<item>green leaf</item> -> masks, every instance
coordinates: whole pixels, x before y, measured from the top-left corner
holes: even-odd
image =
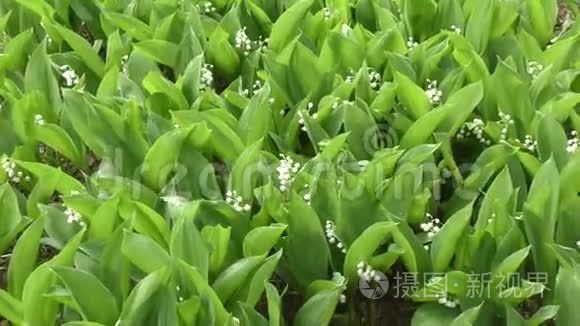
[[[473,5],[471,9],[471,13],[467,22],[466,29],[466,38],[470,41],[474,48],[478,53],[482,53],[487,47],[490,37],[491,30],[493,25],[494,0],[482,0],[480,1],[472,1]]]
[[[123,305],[123,309],[118,319],[129,325],[141,325],[146,314],[146,306],[162,286],[164,286],[168,279],[169,275],[169,271],[166,267],[158,270],[150,274],[141,280],[139,282],[131,292]]]
[[[222,302],[227,302],[239,288],[243,286],[244,284],[256,269],[259,266],[264,262],[264,256],[254,256],[239,260],[230,266],[218,276],[212,285],[212,287],[219,297]]]
[[[439,304],[434,304],[430,303],[423,305],[415,312],[411,321],[411,326],[443,326],[451,324],[458,315],[456,311],[443,306]]]
[[[288,266],[293,275],[297,280],[299,285],[304,288],[314,280],[326,278],[328,268],[329,256],[329,249],[318,217],[313,209],[309,206],[297,195],[294,193],[288,205],[288,215],[287,219],[288,227],[287,231],[288,235],[287,241],[285,249]]]
[[[0,288],[0,315],[15,324],[24,324],[24,310],[21,303],[7,292]]]
[[[433,270],[436,272],[444,272],[449,266],[455,252],[460,239],[464,234],[467,227],[470,221],[472,213],[473,203],[471,203],[451,216],[444,224],[439,232],[434,237],[431,249],[431,256],[433,263]]]
[[[539,272],[547,273],[550,281],[547,285],[550,289],[556,273],[556,259],[549,246],[554,242],[555,227],[558,216],[558,202],[560,185],[559,182],[558,171],[554,160],[551,159],[544,163],[535,176],[529,191],[528,197],[523,208],[523,219],[527,238],[532,247],[532,254],[536,271]],[[545,187],[548,183],[551,187]]]
[[[143,86],[150,94],[154,94],[159,93],[163,94],[170,98],[174,103],[176,105],[176,109],[184,110],[190,108],[187,100],[177,86],[172,83],[163,77],[160,72],[156,71],[150,71],[143,80]]]
[[[425,114],[431,109],[431,105],[427,96],[422,88],[416,85],[413,81],[403,74],[397,72],[395,75],[395,79],[397,86],[397,96],[399,100],[404,106],[410,112],[414,119],[418,119]]]
[[[251,306],[255,306],[260,300],[262,296],[265,289],[265,284],[272,276],[276,270],[279,262],[282,256],[283,251],[282,249],[273,255],[267,258],[262,265],[255,271],[246,287],[240,292],[245,299],[245,303]]]
[[[57,112],[61,106],[62,102],[59,91],[59,84],[53,70],[52,65],[46,51],[46,42],[42,42],[32,54],[26,67],[24,83],[27,92],[31,92],[37,90],[43,93],[48,101],[49,102],[51,111]]]
[[[537,139],[539,156],[541,161],[545,162],[552,158],[555,160],[558,169],[562,169],[568,161],[568,154],[566,150],[568,140],[565,132],[561,124],[551,117],[549,116],[543,116],[540,121],[537,130],[537,136],[534,138]]]
[[[214,275],[220,271],[225,261],[231,236],[231,228],[229,227],[225,228],[220,225],[214,226],[207,226],[202,229],[201,234],[207,245],[210,249],[209,270],[212,275]]]
[[[72,265],[75,254],[84,235],[84,230],[73,237],[59,253],[50,260],[37,268],[30,274],[24,286],[22,296],[24,323],[32,325],[53,325],[56,321],[58,308],[58,304],[44,295],[56,283],[56,276],[49,268],[56,266],[68,266]]]
[[[230,320],[229,314],[225,309],[219,297],[216,293],[203,277],[195,268],[179,260],[177,268],[184,273],[184,275],[187,281],[196,291],[203,300],[207,302],[207,306],[214,312],[215,318],[215,325],[226,325],[228,320]]]
[[[264,255],[268,254],[273,247],[278,243],[280,237],[287,227],[288,226],[284,224],[275,223],[268,226],[259,227],[252,230],[248,233],[244,239],[243,246],[243,251],[245,257]]]
[[[22,297],[23,288],[26,281],[29,276],[33,271],[37,261],[41,237],[44,229],[44,220],[42,217],[36,219],[24,232],[19,238],[13,249],[8,270],[8,290],[14,297],[18,298]]]
[[[346,278],[353,283],[358,279],[357,274],[357,265],[361,262],[368,262],[370,258],[396,227],[396,223],[390,222],[379,222],[370,226],[352,243],[345,256],[343,272]]]
[[[313,4],[315,0],[298,0],[291,7],[284,11],[280,17],[276,21],[272,27],[272,31],[269,40],[269,48],[276,52],[281,52],[290,42],[295,37],[298,32],[299,25],[304,19],[308,11]]]
[[[166,251],[154,241],[147,237],[142,235],[133,233],[126,231],[124,237],[121,249],[124,255],[135,265],[144,272],[150,274],[165,267],[170,262],[170,258]]]
[[[483,85],[480,81],[466,86],[453,94],[448,99],[445,104],[447,115],[437,129],[440,131],[446,131],[450,136],[454,136],[471,114],[480,101],[482,100],[484,92]]]
[[[238,197],[242,197],[242,202],[247,203],[251,206],[253,199],[253,192],[261,178],[261,175],[264,168],[261,151],[262,145],[262,141],[259,141],[247,147],[235,161],[231,170],[229,178],[228,187],[231,191],[235,191]]]
[[[172,232],[170,246],[170,251],[172,256],[179,258],[197,269],[200,274],[207,278],[209,267],[209,259],[210,253],[206,244],[194,222],[194,218],[198,207],[196,203],[190,206],[182,209],[182,214],[178,219],[173,227]]]
[[[415,121],[405,133],[400,142],[401,147],[408,149],[412,148],[428,141],[443,119],[447,116],[448,112],[447,107],[438,107],[424,114]]]
[[[110,11],[108,11],[103,15],[115,25],[126,32],[133,37],[140,41],[144,40],[151,39],[153,35],[151,28],[145,23],[136,18],[131,16]]]
[[[554,302],[560,306],[556,318],[556,323],[559,325],[572,326],[580,323],[580,315],[578,314],[576,309],[577,305],[577,299],[580,294],[580,270],[577,265],[573,268],[560,268],[557,275],[554,291]]]
[[[273,123],[272,118],[273,112],[269,103],[270,97],[270,88],[266,84],[258,94],[252,98],[248,106],[246,107],[241,116],[238,123],[238,131],[240,135],[244,140],[246,144],[253,144],[266,136],[272,127]]]
[[[171,233],[166,221],[164,218],[151,208],[139,202],[130,203],[127,208],[121,210],[121,216],[125,219],[131,220],[134,228],[140,233],[148,237],[158,243],[163,248],[169,248],[168,244],[170,239]]]
[[[169,177],[175,170],[181,151],[192,131],[192,128],[180,129],[172,130],[159,137],[146,154],[141,170],[141,175],[143,176],[145,184],[152,189],[159,190],[163,188],[168,181]]]
[[[270,326],[281,326],[281,312],[282,308],[281,303],[281,297],[277,289],[270,283],[266,282],[265,287],[267,302],[268,309],[269,323]]]
[[[177,62],[178,50],[178,46],[170,42],[165,41],[161,40],[145,40],[134,44],[135,50],[143,54],[156,62],[163,64],[170,67],[175,68]]]
[[[110,325],[116,321],[119,312],[114,298],[110,291],[94,276],[84,271],[67,267],[62,267],[56,266],[51,268],[58,276],[70,292],[73,299],[84,319]],[[97,305],[93,304],[96,302],[100,303]]]
[[[205,53],[209,62],[213,63],[217,70],[229,78],[234,79],[240,65],[240,59],[236,51],[229,41],[229,35],[221,26],[217,26],[211,35]]]
[[[558,4],[556,0],[537,1],[531,0],[526,0],[525,3],[528,22],[531,26],[531,31],[541,45],[545,45],[549,41],[552,36],[554,27],[558,13]]]
[[[0,253],[3,253],[15,236],[22,222],[23,222],[16,194],[12,188],[7,182],[0,187],[0,215],[3,217],[0,220]]]
[[[547,305],[549,306],[544,306],[534,313],[531,318],[526,321],[526,326],[537,326],[542,325],[549,320],[553,319],[557,314],[559,310],[559,306],[553,305]]]
[[[325,325],[329,325],[330,322],[333,316],[341,294],[342,290],[343,289],[338,288],[334,289],[321,291],[309,299],[297,312],[293,325],[298,326]]]
[[[86,40],[79,35],[75,33],[69,29],[58,24],[55,24],[54,27],[60,35],[68,44],[79,56],[85,63],[98,77],[103,78],[105,71],[105,64],[102,60],[98,54]]]
[[[61,153],[75,164],[81,168],[84,164],[84,160],[79,149],[73,140],[66,131],[59,126],[54,124],[44,124],[36,126],[33,132],[36,139]]]

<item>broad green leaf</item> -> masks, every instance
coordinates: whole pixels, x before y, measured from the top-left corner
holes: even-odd
[[[439,232],[434,237],[431,249],[431,256],[433,263],[433,270],[436,272],[444,272],[448,268],[456,250],[460,239],[464,234],[467,227],[471,219],[473,204],[469,204],[469,205],[458,211],[449,218],[444,224]]]
[[[21,303],[17,299],[13,297],[7,292],[0,288],[0,315],[15,324],[24,324],[24,310]]]
[[[152,39],[153,33],[150,27],[145,23],[136,18],[131,16],[110,11],[108,11],[103,15],[115,25],[129,34],[138,40],[143,40]]]
[[[222,302],[227,302],[234,294],[248,279],[264,261],[264,256],[251,256],[253,257],[243,258],[234,263],[225,270],[217,277],[212,286],[212,287],[219,297]]]
[[[321,291],[309,299],[297,312],[293,325],[296,326],[325,325],[329,325],[330,322],[333,316],[341,294],[342,290],[343,289],[337,288],[336,289]]]
[[[431,105],[425,91],[406,76],[400,73],[395,73],[395,81],[397,85],[397,96],[399,100],[414,118],[417,119],[424,115],[431,109]]]
[[[75,303],[84,319],[98,322],[104,324],[110,324],[116,322],[118,315],[118,308],[114,298],[110,291],[94,276],[84,271],[67,267],[56,266],[51,268],[58,276],[70,292]],[[97,305],[93,304],[96,302],[100,303]]]
[[[69,29],[58,24],[55,24],[54,27],[60,35],[85,63],[98,77],[103,78],[105,71],[105,64],[97,53],[86,40],[79,35],[75,33]]]
[[[285,257],[287,261],[288,267],[300,286],[304,288],[314,280],[326,278],[328,268],[329,256],[329,250],[323,230],[319,219],[315,211],[309,206],[297,195],[294,193],[288,205],[288,214],[287,219],[288,227],[287,231],[288,235],[285,247]]]
[[[423,304],[416,312],[415,312],[411,321],[411,326],[443,326],[451,324],[458,315],[456,311],[435,303]]]
[[[19,232],[19,227],[23,221],[16,194],[10,184],[6,183],[0,187],[0,213],[2,217],[0,220],[0,253],[3,253],[13,240],[16,235],[15,232]]]
[[[19,238],[14,248],[13,248],[7,275],[8,275],[8,290],[15,298],[21,298],[24,285],[27,279],[34,269],[37,262],[40,242],[44,227],[44,219],[41,217],[35,220],[24,232]]]
[[[149,58],[157,62],[173,68],[176,66],[177,61],[178,49],[177,45],[170,42],[165,41],[155,39],[157,40],[147,40],[134,44],[135,50],[143,54]]]
[[[150,274],[141,280],[139,281],[126,300],[123,305],[123,309],[118,320],[121,320],[128,325],[140,325],[144,321],[147,305],[150,304],[152,299],[161,287],[164,286],[169,276],[169,271],[167,267],[164,267]]]
[[[244,239],[243,248],[244,256],[248,257],[268,254],[273,247],[277,244],[282,234],[286,229],[287,225],[276,223],[267,226],[259,227],[252,230],[248,233]]]
[[[345,258],[343,272],[346,278],[350,280],[354,283],[358,278],[356,275],[357,265],[362,262],[368,262],[370,258],[396,227],[396,223],[390,222],[378,222],[368,227],[352,244],[348,250]]]
[[[46,42],[42,42],[38,46],[30,58],[26,67],[24,83],[25,87],[28,92],[35,90],[42,92],[48,100],[50,105],[50,109],[55,112],[58,111],[62,104],[62,101],[59,92],[59,85],[46,50]]]
[[[228,251],[231,235],[231,228],[229,227],[225,228],[220,225],[214,226],[206,226],[202,229],[201,234],[207,245],[210,249],[209,264],[209,272],[213,275],[217,274],[222,268],[229,250]]]
[[[165,267],[170,261],[170,257],[166,251],[154,241],[147,237],[139,234],[129,232],[125,232],[123,243],[121,249],[125,256],[134,264],[145,273],[152,273]]]
[[[209,267],[209,259],[210,253],[206,244],[195,224],[194,219],[198,206],[194,204],[183,209],[181,214],[173,227],[170,244],[170,249],[171,255],[178,258],[196,268],[200,274],[207,278]]]
[[[267,302],[268,309],[269,325],[272,326],[281,326],[281,312],[282,308],[281,303],[281,297],[277,289],[270,283],[266,282],[265,287]]]
[[[58,304],[49,298],[44,296],[55,283],[57,279],[55,274],[50,269],[55,266],[68,266],[72,265],[75,254],[80,244],[84,234],[84,230],[73,237],[61,251],[49,261],[41,265],[33,271],[25,282],[22,296],[24,323],[32,325],[53,325],[56,321],[58,309]]]
[[[292,39],[294,38],[298,31],[299,25],[304,19],[308,11],[313,4],[315,0],[298,0],[278,18],[272,27],[272,31],[270,35],[269,44],[269,48],[276,52],[281,52]]]

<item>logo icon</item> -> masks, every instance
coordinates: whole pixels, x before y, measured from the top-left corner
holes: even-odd
[[[374,278],[368,280],[363,277],[360,277],[359,282],[359,291],[367,298],[375,300],[375,299],[379,299],[386,295],[387,291],[389,287],[389,282],[385,274],[377,271],[376,270]]]

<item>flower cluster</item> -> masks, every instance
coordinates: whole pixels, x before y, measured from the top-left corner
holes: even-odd
[[[209,1],[205,1],[201,3],[196,5],[197,9],[206,14],[216,12],[216,7]]]
[[[71,224],[76,223],[83,227],[87,225],[86,224],[83,220],[81,214],[71,208],[67,208],[65,205],[66,209],[64,213],[67,219],[67,223]]]
[[[244,55],[247,57],[252,49],[252,45],[253,43],[249,37],[246,32],[247,28],[245,26],[236,32],[235,37],[235,47],[243,51]]]
[[[359,262],[357,265],[357,275],[365,280],[365,281],[370,282],[374,280],[375,282],[379,282],[380,281],[380,277],[374,269],[368,263],[364,262]]]
[[[567,145],[567,149],[566,147],[567,152],[571,153],[575,153],[580,147],[580,140],[578,137],[577,131],[573,130],[571,133],[571,136],[572,138],[568,140]]]
[[[0,53],[3,53],[4,51],[5,46],[7,43],[8,37],[6,33],[4,32],[0,32]]]
[[[446,294],[443,294],[438,297],[438,303],[445,306],[449,308],[454,308],[458,306],[459,302],[457,299],[452,298]]]
[[[331,19],[333,13],[331,9],[327,7],[325,7],[324,9],[323,7],[324,20],[328,20]]]
[[[537,78],[538,76],[544,68],[543,65],[539,64],[540,63],[533,61],[531,61],[527,63],[527,73],[533,78]]]
[[[30,181],[30,177],[28,176],[24,176],[24,174],[22,171],[18,171],[15,163],[10,161],[11,160],[7,157],[3,157],[1,161],[1,165],[7,176],[10,181],[17,184],[21,182],[23,180],[28,182]]]
[[[411,50],[419,45],[419,43],[415,41],[413,37],[411,36],[410,38],[409,36],[406,44],[410,51]]]
[[[127,76],[129,74],[128,65],[129,55],[124,55],[121,59],[121,67],[123,75]]]
[[[64,65],[59,67],[59,70],[61,74],[64,79],[64,86],[70,88],[76,86],[79,82],[79,78],[73,68],[68,65]]]
[[[243,198],[242,197],[238,195],[236,191],[228,191],[226,194],[226,201],[229,205],[230,203],[234,209],[235,210],[239,212],[244,211],[249,212],[251,209],[251,207],[248,203],[244,204]]]
[[[282,193],[289,189],[293,181],[296,174],[300,169],[300,163],[296,162],[289,156],[285,156],[284,154],[280,154],[281,159],[280,164],[277,168],[279,184],[279,188]]]
[[[45,124],[45,121],[43,116],[39,114],[36,114],[34,117],[34,122],[35,124],[40,126]]]
[[[310,115],[310,113],[314,107],[314,104],[311,102],[310,101],[307,105],[307,109],[303,111],[298,111],[297,113],[299,118],[298,122],[301,127],[302,132],[303,131],[307,131],[305,124],[304,118],[304,114],[306,114]],[[313,119],[317,119],[318,118],[318,114],[316,112],[311,115],[311,116]]]
[[[214,66],[211,64],[205,64],[201,67],[200,82],[200,88],[202,91],[211,88],[213,84],[214,80],[212,70]]]
[[[473,135],[483,144],[488,145],[492,144],[490,140],[485,138],[484,132],[485,126],[484,122],[480,118],[475,118],[470,122],[466,122],[462,127],[456,136],[459,140]]]
[[[537,146],[537,140],[534,140],[532,136],[530,135],[526,135],[525,138],[523,145],[524,147],[530,151],[534,152],[536,150]]]
[[[507,140],[508,136],[509,126],[514,124],[514,120],[512,119],[510,115],[502,112],[499,112],[500,121],[498,122],[502,127],[501,131],[500,140],[505,141]]]
[[[269,38],[263,38],[260,34],[259,37],[257,41],[254,41],[254,47],[260,50],[266,50],[269,42]]]
[[[177,285],[176,287],[176,291],[178,295],[178,302],[184,302],[184,299],[180,294],[181,289],[180,286]]]
[[[438,82],[435,80],[432,81],[428,79],[427,82],[428,83],[427,88],[425,92],[431,103],[432,104],[437,105],[435,104],[440,104],[442,97],[443,93],[442,92],[438,87]]]
[[[335,225],[332,221],[328,220],[327,219],[325,226],[325,233],[328,240],[330,244],[336,244],[336,246],[342,253],[346,254],[347,250],[344,245],[338,238],[336,234],[336,229]]]
[[[450,27],[450,31],[460,34],[462,33],[462,32],[461,28],[455,25],[451,25]]]
[[[576,246],[580,249],[580,240],[576,242]]]
[[[249,89],[245,89],[240,93],[244,96],[251,96],[258,93],[262,87],[263,86],[260,80],[256,80],[252,86],[252,90],[250,91]]]
[[[433,217],[430,213],[426,213],[426,217],[428,221],[420,224],[420,228],[425,232],[427,232],[428,239],[432,239],[440,230],[441,226],[441,221],[437,218],[433,218]]]
[[[333,274],[332,281],[343,288],[343,293],[345,289],[346,291],[346,287],[345,286],[347,282],[346,278],[339,272],[334,272]],[[347,297],[343,294],[341,294],[339,298],[339,300],[341,304],[345,304],[347,299]]]
[[[377,89],[380,87],[381,83],[381,75],[375,70],[371,68],[369,68],[368,71],[369,79],[371,88],[376,90]]]
[[[305,186],[306,192],[303,196],[304,201],[310,206],[311,204],[312,195],[312,191],[310,187],[310,185],[306,184]]]

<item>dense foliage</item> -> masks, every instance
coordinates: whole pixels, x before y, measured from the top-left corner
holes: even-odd
[[[0,316],[14,325],[253,325],[513,325],[580,325],[580,154],[580,28],[575,1],[529,0],[1,0],[0,7],[0,243],[1,265]]]

